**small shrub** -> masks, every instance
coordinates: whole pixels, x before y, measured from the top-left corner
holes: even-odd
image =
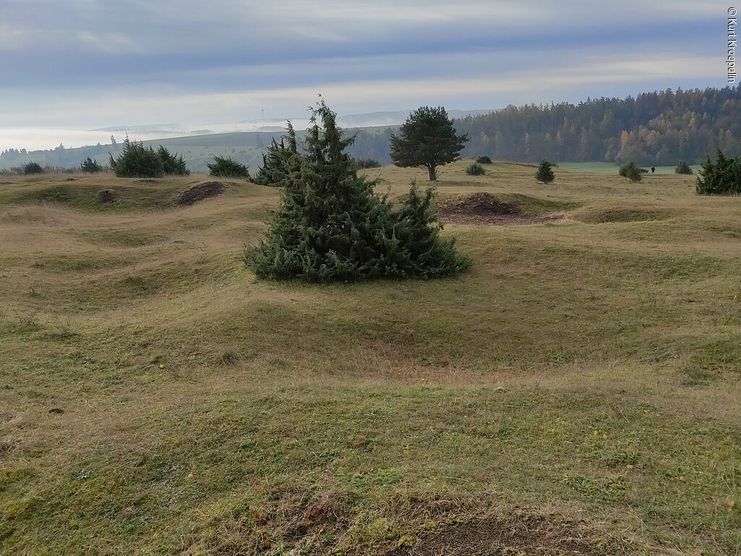
[[[355,164],[358,169],[364,169],[377,168],[382,166],[377,160],[370,158],[365,159],[355,159]]]
[[[164,171],[162,161],[156,152],[151,147],[145,148],[141,142],[132,142],[128,138],[124,140],[123,149],[120,155],[116,159],[110,154],[110,165],[116,176],[123,177],[135,177],[152,178],[163,177]]]
[[[633,182],[637,182],[641,181],[641,173],[639,169],[632,161],[627,164],[622,166],[619,170],[619,176],[625,177],[629,179]]]
[[[485,175],[485,170],[478,162],[474,162],[466,168],[466,174],[474,176]]]
[[[479,164],[492,164],[492,159],[488,156],[481,156],[475,161]]]
[[[229,157],[214,156],[214,162],[207,164],[210,176],[218,177],[250,179],[249,171],[247,166],[236,161]]]
[[[164,147],[160,145],[157,151],[151,147],[144,147],[141,142],[131,141],[127,137],[123,144],[123,150],[119,156],[115,158],[110,154],[110,165],[117,177],[157,178],[166,175],[187,175],[189,172],[182,157],[173,155]]]
[[[102,165],[95,160],[89,157],[81,163],[80,168],[82,172],[89,173],[97,173],[102,171],[103,169]]]
[[[687,162],[683,161],[680,161],[677,166],[675,170],[675,174],[692,175],[693,171]]]
[[[552,169],[552,164],[546,160],[542,160],[536,172],[536,179],[541,182],[547,184],[552,182],[556,178]]]
[[[239,354],[233,350],[226,350],[218,359],[218,363],[223,366],[231,366],[235,365],[239,362],[240,358]]]
[[[708,156],[707,160],[701,164],[701,169],[697,178],[696,188],[697,194],[712,195],[734,195],[741,194],[741,157],[726,157],[719,149],[714,161]]]
[[[164,146],[160,145],[157,150],[157,154],[162,162],[164,174],[169,175],[189,175],[190,173],[181,155],[175,155],[170,153]]]
[[[24,175],[41,174],[45,171],[39,163],[35,162],[30,162],[25,164],[22,168],[22,172]]]

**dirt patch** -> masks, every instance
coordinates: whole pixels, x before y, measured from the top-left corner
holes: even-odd
[[[215,181],[204,182],[191,187],[180,194],[177,199],[177,204],[183,206],[190,206],[202,200],[222,194],[226,189],[223,183]]]
[[[438,498],[396,497],[386,507],[373,510],[359,508],[355,499],[341,491],[315,492],[287,489],[268,493],[265,503],[251,507],[244,512],[237,512],[215,535],[203,540],[214,554],[260,554],[278,552],[296,554],[337,554],[402,556],[553,555],[618,555],[635,553],[630,542],[593,527],[589,521],[550,512],[545,514],[515,507],[507,514],[483,512],[477,501]]]
[[[271,553],[314,554],[338,554],[337,545],[350,526],[348,519],[348,505],[346,497],[341,492],[329,492],[312,496],[307,493],[294,492],[270,497],[269,502],[261,508],[250,508],[249,512],[227,523],[211,538],[206,541],[211,553],[219,554],[238,554],[253,555]]]
[[[112,203],[116,201],[116,195],[114,191],[110,189],[106,189],[98,191],[97,195],[97,199],[99,203],[103,204],[107,204]]]
[[[500,200],[488,193],[475,193],[462,199],[445,201],[440,207],[439,214],[444,222],[472,224],[527,224],[547,222],[561,219],[559,215],[534,215],[526,213],[516,204]]]
[[[464,555],[468,556],[485,555],[516,555],[520,554],[549,556],[581,554],[586,555],[616,553],[606,546],[606,542],[588,536],[584,531],[582,525],[572,520],[552,520],[544,516],[517,514],[510,519],[484,518],[447,524],[419,537],[413,546],[397,548],[386,554],[393,556]]]

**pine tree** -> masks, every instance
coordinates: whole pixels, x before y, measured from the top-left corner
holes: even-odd
[[[631,180],[629,181],[636,182],[641,181],[641,177],[642,178],[640,169],[631,161],[627,164],[623,165],[619,170],[619,175],[627,178]]]
[[[391,135],[390,140],[392,161],[398,166],[405,167],[423,166],[428,169],[429,181],[435,181],[437,177],[437,167],[458,160],[460,154],[468,139],[466,134],[458,135],[444,107],[434,107],[424,106],[412,112],[400,129],[399,136]]]
[[[438,237],[443,228],[432,206],[436,191],[431,187],[426,188],[424,192],[420,192],[415,182],[412,182],[409,192],[396,218],[397,223],[393,233],[399,245],[403,246],[401,259],[403,271],[401,275],[419,276],[426,278],[454,275],[467,269],[470,265],[470,260],[456,252],[454,239],[446,240]]]
[[[277,148],[277,152],[289,151],[293,153],[281,169],[283,190],[281,204],[262,243],[245,253],[245,261],[259,277],[278,279],[299,278],[307,281],[354,280],[370,278],[414,276],[429,277],[454,274],[468,267],[469,261],[456,253],[452,242],[438,238],[441,227],[430,208],[433,191],[428,191],[423,197],[413,185],[400,211],[394,212],[386,198],[376,196],[373,191],[376,181],[358,175],[355,163],[345,150],[353,143],[354,137],[345,137],[336,124],[336,116],[322,100],[313,112],[312,123],[307,135],[305,153],[298,153],[289,135],[287,146]]]
[[[554,173],[552,169],[552,164],[546,160],[542,160],[539,165],[536,174],[536,180],[546,184],[550,183],[554,181],[555,177]]]
[[[90,157],[88,157],[81,163],[80,167],[81,171],[87,173],[97,173],[102,171],[103,169],[102,165],[95,160]]]
[[[688,165],[686,161],[680,161],[675,169],[675,173],[678,174],[689,175],[693,174],[693,172],[690,166]]]
[[[190,173],[186,166],[185,162],[182,155],[177,155],[171,154],[164,146],[159,145],[157,152],[162,164],[164,174],[169,175],[189,175]]]
[[[714,160],[708,156],[706,161],[701,164],[701,169],[697,178],[696,187],[697,194],[711,195],[736,195],[741,194],[741,157],[727,157],[719,149]]]
[[[291,173],[297,170],[298,151],[296,135],[292,125],[289,121],[288,124],[287,135],[277,142],[274,138],[266,153],[262,155],[263,163],[257,174],[253,179],[254,183],[261,185],[284,186],[286,180]]]

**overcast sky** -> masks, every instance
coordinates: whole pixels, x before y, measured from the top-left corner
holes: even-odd
[[[659,88],[726,86],[725,45],[728,2],[692,0],[647,1],[541,0],[334,0],[0,0],[0,148],[9,141],[3,137],[28,128],[92,129],[109,126],[178,123],[188,128],[257,119],[294,117],[303,115],[319,91],[340,114],[410,109],[427,103],[461,109],[493,108],[529,102],[576,101],[591,96],[621,96]]]

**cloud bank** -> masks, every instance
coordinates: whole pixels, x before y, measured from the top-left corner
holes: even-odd
[[[647,89],[725,85],[724,25],[727,6],[719,2],[674,1],[657,4],[628,0],[604,4],[579,0],[567,2],[533,1],[465,0],[454,3],[437,0],[312,1],[162,0],[155,2],[136,0],[4,0],[0,5],[0,72],[5,78],[0,86],[0,148],[3,144],[2,129],[41,127],[88,129],[106,126],[171,122],[201,124],[272,118],[300,116],[320,91],[340,113],[411,109],[422,104],[445,104],[453,108],[494,108],[513,103],[577,100],[591,96],[621,96]]]

